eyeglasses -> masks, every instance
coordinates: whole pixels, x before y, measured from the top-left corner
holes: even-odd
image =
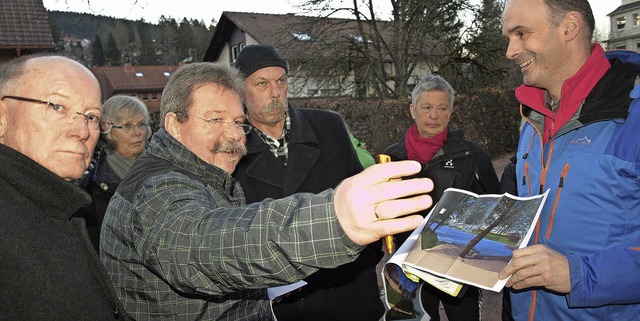
[[[176,112],[176,114],[182,114],[192,116],[199,119],[207,122],[211,124],[216,129],[220,131],[224,131],[224,125],[229,125],[236,129],[241,130],[244,134],[248,134],[252,128],[251,126],[238,121],[232,122],[225,121],[220,119],[207,119],[193,114],[182,112]]]
[[[6,95],[1,98],[0,100],[9,99],[45,105],[45,113],[49,120],[54,121],[65,121],[67,123],[71,123],[77,119],[77,115],[83,116],[85,123],[91,131],[100,131],[100,115],[98,115],[91,113],[84,114],[79,112],[70,112],[68,107],[50,102],[26,97]],[[68,119],[70,114],[73,114],[69,122],[64,120]]]
[[[114,128],[123,130],[125,133],[129,133],[133,131],[133,130],[137,128],[141,131],[147,132],[150,131],[150,125],[146,123],[140,123],[136,124],[126,123],[122,125],[116,125],[112,122],[102,122],[101,131],[103,133],[108,133]]]

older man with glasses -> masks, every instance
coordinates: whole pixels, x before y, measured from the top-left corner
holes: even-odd
[[[0,318],[10,320],[128,320],[92,247],[82,220],[72,219],[73,212],[90,201],[90,196],[70,181],[81,178],[89,164],[100,133],[101,111],[100,90],[97,80],[87,68],[72,60],[63,57],[37,55],[18,58],[0,67],[0,263]]]

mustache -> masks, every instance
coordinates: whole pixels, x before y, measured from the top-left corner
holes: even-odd
[[[246,146],[242,142],[236,141],[227,141],[219,140],[211,150],[212,153],[217,153],[222,152],[231,153],[237,155],[241,157],[246,155],[247,151]]]
[[[286,108],[285,103],[277,99],[273,99],[267,104],[263,110],[263,113],[270,113],[276,111],[280,111],[284,112]]]

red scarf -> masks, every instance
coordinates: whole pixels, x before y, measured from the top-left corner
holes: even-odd
[[[448,128],[447,128],[437,135],[430,138],[420,137],[416,124],[413,124],[407,131],[405,142],[405,147],[407,151],[408,159],[417,161],[424,165],[430,162],[433,157],[441,148],[447,140],[448,136]]]

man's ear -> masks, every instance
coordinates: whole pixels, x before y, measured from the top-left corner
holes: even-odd
[[[177,115],[173,112],[169,112],[165,115],[164,122],[164,127],[167,132],[176,139],[180,141],[181,131],[180,123],[179,123],[177,119]]]
[[[565,41],[569,42],[576,38],[585,27],[585,23],[583,18],[581,14],[575,11],[569,11],[566,15],[561,25],[563,29],[565,37]]]

